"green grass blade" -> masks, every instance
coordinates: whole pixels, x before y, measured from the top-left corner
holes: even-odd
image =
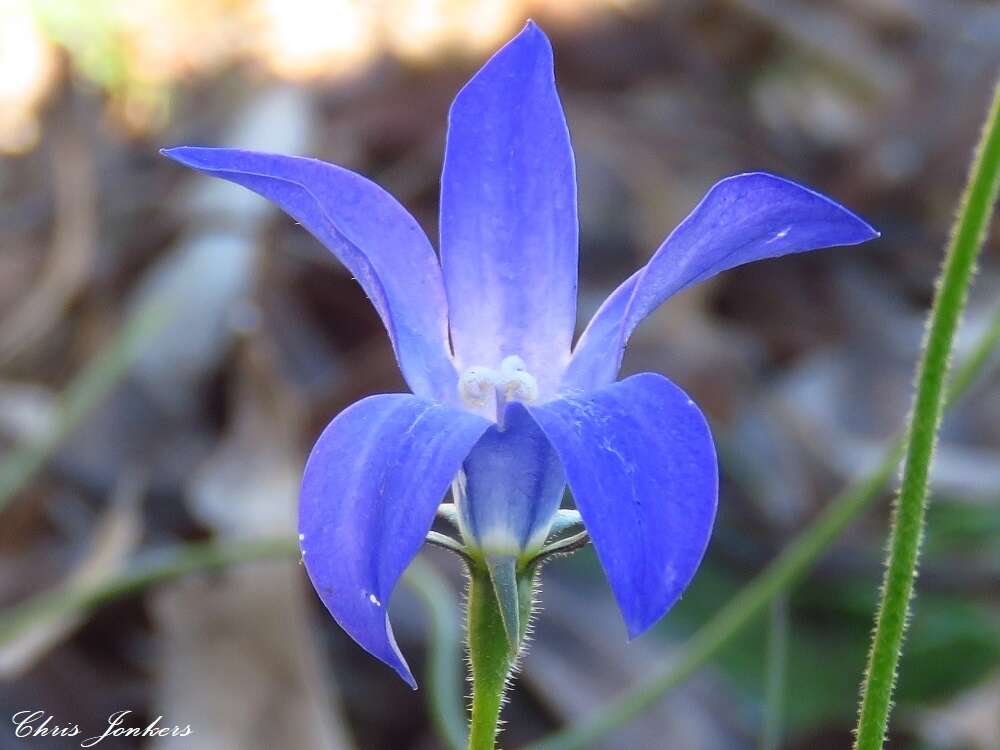
[[[998,85],[971,169],[969,180],[947,250],[930,316],[930,321],[917,376],[917,384],[907,443],[901,487],[893,510],[888,557],[871,649],[862,690],[859,718],[854,747],[858,750],[879,750],[883,745],[887,729],[892,697],[919,557],[927,503],[929,474],[944,408],[946,379],[954,340],[1000,185],[1000,89]]]
[[[790,622],[789,604],[787,596],[783,595],[772,600],[770,607],[770,617],[765,658],[766,662],[763,721],[759,745],[760,750],[778,750],[781,744],[782,722],[785,694]]]
[[[110,392],[122,379],[144,348],[152,342],[157,332],[168,318],[168,310],[162,305],[152,305],[142,309],[129,321],[116,336],[75,378],[60,397],[58,411],[52,428],[38,440],[16,446],[0,460],[0,512],[4,509],[18,492],[24,489],[37,472],[42,468],[69,434]]]
[[[193,572],[214,569],[254,560],[273,558],[291,557],[298,553],[298,545],[292,540],[283,538],[242,540],[227,543],[215,542],[200,542],[177,545],[147,554],[132,565],[131,569],[99,584],[85,587],[64,587],[41,593],[26,601],[0,612],[0,645],[6,644],[41,621],[73,614],[83,614],[109,602]]]

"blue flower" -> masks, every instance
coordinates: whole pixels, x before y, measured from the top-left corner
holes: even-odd
[[[227,149],[177,147],[163,152],[184,165],[247,187],[277,204],[328,248],[354,274],[384,322],[411,394],[372,395],[339,414],[319,437],[305,468],[300,501],[300,540],[306,568],[324,604],[354,640],[416,685],[389,627],[387,609],[395,584],[424,541],[450,484],[465,547],[484,560],[530,560],[545,544],[568,484],[632,637],[644,632],[673,605],[693,577],[708,543],[717,504],[717,464],[711,433],[698,407],[681,389],[659,374],[644,373],[616,382],[625,346],[635,327],[672,294],[742,263],[825,247],[857,244],[878,236],[873,228],[837,203],[789,180],[763,173],[742,174],[719,181],[644,265],[611,294],[573,346],[577,291],[578,229],[574,156],[554,80],[551,46],[542,31],[531,22],[462,88],[451,107],[441,188],[440,259],[413,217],[385,191],[357,174],[321,161]]]

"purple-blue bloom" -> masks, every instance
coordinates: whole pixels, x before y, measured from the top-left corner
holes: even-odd
[[[450,486],[463,543],[484,559],[532,559],[544,546],[568,484],[632,637],[644,632],[676,602],[700,565],[715,517],[718,481],[716,456],[708,424],[691,398],[660,374],[645,373],[616,382],[626,344],[636,326],[673,293],[742,263],[819,248],[857,244],[878,236],[871,226],[835,202],[789,180],[763,173],[742,174],[719,181],[642,267],[611,294],[573,346],[577,290],[578,230],[574,157],[554,78],[551,46],[542,31],[531,24],[493,56],[458,94],[451,108],[441,188],[440,261],[414,218],[384,190],[354,172],[315,160],[226,149],[177,147],[163,153],[194,169],[240,184],[273,201],[322,242],[356,277],[385,324],[411,394],[374,395],[338,414],[319,438],[305,468],[300,501],[300,541],[307,572],[327,608],[353,639],[416,686],[389,626],[387,610],[395,584],[419,549]]]

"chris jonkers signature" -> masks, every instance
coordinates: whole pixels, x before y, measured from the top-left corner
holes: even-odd
[[[120,710],[109,715],[106,727],[102,733],[80,740],[79,747],[92,749],[108,737],[184,737],[194,734],[190,726],[160,726],[163,716],[158,716],[145,727],[124,726],[131,710]],[[38,737],[78,737],[84,733],[77,724],[55,724],[53,716],[41,710],[28,710],[15,712],[11,718],[15,728],[14,733],[17,738],[26,739]]]

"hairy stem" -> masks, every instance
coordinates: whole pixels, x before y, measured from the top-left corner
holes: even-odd
[[[494,750],[498,729],[500,712],[509,675],[514,665],[498,600],[487,569],[483,565],[475,564],[470,567],[470,576],[467,605],[469,662],[473,688],[472,711],[468,750]]]
[[[1000,89],[998,85],[972,166],[939,281],[917,377],[917,386],[908,437],[902,481],[892,517],[889,551],[874,635],[863,685],[855,746],[856,750],[879,750],[884,743],[896,675],[916,573],[927,505],[928,479],[944,405],[946,380],[953,343],[1000,183]]]
[[[504,588],[498,588],[491,576],[490,569],[483,560],[477,560],[469,565],[469,583],[467,607],[469,664],[473,695],[469,743],[469,750],[494,750],[500,722],[499,717],[511,676],[522,653],[533,612],[538,566],[537,561],[519,562],[516,569],[516,589],[513,593],[516,601],[507,603],[508,608],[512,605],[517,609],[518,633],[514,645],[504,619],[504,609],[497,597],[510,593]]]

